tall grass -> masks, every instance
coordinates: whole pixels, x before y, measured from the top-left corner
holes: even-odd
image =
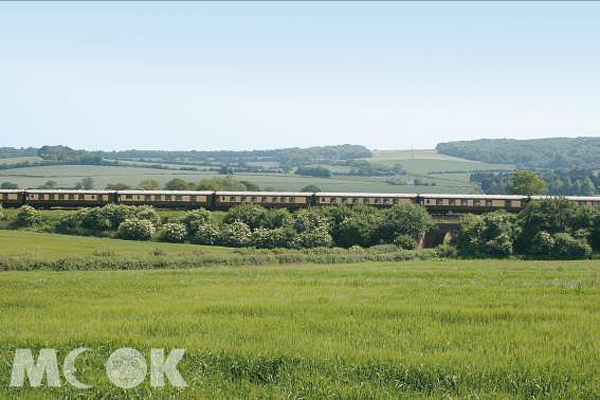
[[[336,265],[256,266],[169,271],[23,272],[0,272],[0,325],[0,396],[30,398],[362,398],[497,398],[596,399],[600,397],[600,261],[569,262],[489,261],[432,261]],[[104,374],[104,365],[110,353],[120,347],[134,347],[148,357],[150,348],[187,348],[186,355],[178,367],[190,387],[155,389],[147,382],[126,392],[111,385]],[[63,383],[63,388],[7,388],[15,348],[58,348],[60,363],[68,351],[81,346],[91,347],[77,366],[79,380],[96,386],[85,392]]]

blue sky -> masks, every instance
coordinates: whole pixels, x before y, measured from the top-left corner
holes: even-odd
[[[0,146],[39,146],[45,144],[62,144],[85,149],[255,149],[352,143],[379,149],[431,148],[443,141],[509,137],[600,136],[600,2],[255,2],[129,2],[25,2],[0,4]]]

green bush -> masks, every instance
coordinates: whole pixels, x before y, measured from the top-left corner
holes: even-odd
[[[275,208],[267,210],[265,217],[264,227],[270,229],[282,228],[288,225],[291,219],[291,214],[287,209],[283,208]]]
[[[177,223],[168,223],[163,225],[160,232],[159,237],[161,241],[169,242],[178,243],[184,242],[187,236],[187,230],[185,225]]]
[[[211,223],[207,223],[205,224],[197,225],[196,229],[191,240],[193,243],[205,245],[211,245],[218,244],[220,240],[221,235],[221,231],[218,225]]]
[[[235,206],[228,211],[223,220],[224,223],[229,224],[239,221],[247,225],[252,230],[261,227],[265,227],[268,213],[264,207],[248,203]]]
[[[119,238],[133,240],[147,240],[151,239],[155,232],[155,228],[152,222],[148,220],[141,220],[133,218],[132,219],[128,219],[121,223],[118,228],[117,235]]]
[[[151,206],[145,205],[140,206],[130,206],[134,208],[134,215],[136,219],[142,220],[146,220],[151,222],[155,225],[160,224],[160,218],[158,214],[155,209]]]
[[[20,207],[16,215],[15,221],[15,225],[22,227],[32,227],[40,224],[42,219],[41,214],[39,211],[32,207],[27,205],[23,205],[25,206]]]
[[[305,209],[295,212],[291,221],[292,226],[298,233],[310,232],[320,228],[328,229],[328,223],[326,218],[322,215],[320,211],[312,209]]]
[[[223,225],[223,229],[221,231],[220,239],[220,243],[227,246],[238,247],[250,246],[252,239],[252,233],[248,225],[240,221],[236,221],[230,224]]]
[[[413,237],[403,234],[397,236],[393,243],[399,247],[399,248],[407,250],[415,250],[418,244],[418,243]]]
[[[185,225],[186,228],[189,235],[194,236],[198,230],[200,226],[207,224],[211,221],[211,213],[203,208],[200,208],[187,213],[180,219],[180,222]]]
[[[425,208],[419,205],[410,203],[396,205],[384,211],[380,222],[375,231],[375,242],[380,243],[392,243],[400,235],[407,235],[418,241],[433,225],[432,220]]]
[[[530,250],[534,244],[532,242],[538,233],[543,231],[552,234],[564,232],[571,234],[577,229],[588,228],[582,225],[582,211],[574,202],[564,199],[549,199],[530,202],[519,214],[519,221],[522,228],[521,232],[516,241],[515,245],[518,251],[524,254],[531,254]]]
[[[592,249],[585,238],[575,238],[567,233],[563,232],[559,233],[551,234],[545,231],[542,231],[537,233],[531,241],[532,247],[529,254],[543,258],[574,259],[589,258],[592,253]]]
[[[333,240],[326,227],[327,226],[319,226],[313,229],[304,231],[298,234],[293,240],[292,246],[298,248],[332,247],[333,243]]]
[[[505,257],[513,254],[513,245],[516,238],[519,234],[520,229],[515,216],[503,211],[498,211],[482,215],[467,215],[461,219],[461,228],[453,239],[453,243],[456,247],[459,254],[464,257]]]
[[[252,245],[257,248],[273,249],[278,248],[287,248],[292,246],[296,233],[293,229],[279,228],[271,229],[259,228],[252,231]]]
[[[456,258],[458,254],[457,248],[454,246],[446,243],[438,246],[435,249],[435,253],[437,257],[442,258]]]

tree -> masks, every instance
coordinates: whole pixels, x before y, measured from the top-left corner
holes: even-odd
[[[299,175],[309,176],[316,177],[331,178],[332,174],[330,170],[326,168],[318,166],[314,167],[299,167],[296,171],[295,173]]]
[[[391,243],[401,234],[407,235],[418,241],[424,233],[430,229],[433,223],[430,216],[427,212],[424,207],[418,205],[413,203],[395,205],[383,212],[381,224],[377,227],[374,235],[379,243]]]
[[[123,183],[117,183],[115,184],[107,184],[106,186],[106,190],[126,190],[131,189],[131,186],[128,185]]]
[[[504,211],[497,211],[479,216],[473,215],[468,215],[462,218],[461,223],[461,228],[456,234],[453,240],[460,255],[468,257],[479,257],[486,256],[504,257],[512,254],[514,242],[519,233],[519,227],[517,223],[517,217]]]
[[[93,178],[89,177],[85,177],[79,182],[75,185],[75,189],[82,189],[89,190],[94,189],[94,182]]]
[[[321,189],[315,185],[307,185],[301,189],[301,192],[314,192],[314,193],[318,192],[322,192],[322,189]]]
[[[159,190],[160,188],[160,184],[158,181],[154,180],[146,180],[139,183],[138,187],[139,189],[148,190]]]
[[[178,178],[174,178],[169,181],[165,184],[165,190],[188,190],[190,185],[190,184]]]
[[[546,183],[533,172],[525,170],[518,170],[512,175],[510,183],[507,190],[510,194],[530,196],[544,194],[547,190]]]
[[[0,189],[18,189],[19,185],[11,182],[4,182],[0,185]]]
[[[58,184],[59,183],[53,180],[48,180],[42,185],[37,188],[40,189],[53,189],[57,187]]]

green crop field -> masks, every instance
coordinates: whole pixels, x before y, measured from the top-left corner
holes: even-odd
[[[165,170],[119,166],[45,166],[0,170],[0,182],[8,181],[16,183],[23,187],[38,187],[50,179],[58,182],[58,187],[72,187],[86,177],[93,177],[96,188],[103,188],[110,183],[123,183],[134,186],[145,180],[155,180],[162,184],[174,178],[179,178],[189,182],[198,182],[205,178],[224,177],[213,172]],[[239,180],[246,180],[257,184],[262,188],[272,188],[276,190],[297,191],[308,185],[315,185],[325,191],[404,193],[413,193],[417,192],[426,193],[436,192],[453,193],[473,193],[475,189],[471,185],[455,182],[432,179],[438,183],[438,187],[425,187],[390,185],[383,178],[355,177],[344,177],[322,178],[305,177],[292,174],[253,174],[241,173],[233,176]]]
[[[215,253],[231,253],[232,249],[218,246],[204,246],[192,244],[182,244],[155,242],[134,241],[105,238],[74,236],[26,231],[0,230],[0,256],[5,257],[17,257],[36,258],[48,260],[69,257],[88,257],[97,254],[109,254],[115,256],[149,256],[156,250],[167,256],[179,256]]]
[[[183,271],[22,272],[0,272],[0,361],[0,397],[41,398],[290,398],[298,399],[349,398],[451,398],[594,399],[600,396],[600,261],[557,262],[497,261],[435,261],[333,265],[306,265],[194,269]],[[111,352],[122,347],[137,348],[148,360],[150,348],[183,348],[187,351],[178,368],[189,387],[150,388],[148,377],[139,387],[125,391],[108,382],[104,365]],[[60,388],[8,388],[15,348],[30,348],[36,356],[40,348],[57,348],[59,366],[69,351],[84,346],[91,349],[78,359],[76,377],[93,388],[84,390],[72,387],[63,380]]]
[[[390,165],[400,163],[409,174],[424,175],[434,172],[449,172],[453,171],[460,172],[464,172],[478,170],[495,170],[514,169],[514,165],[482,163],[439,154],[433,150],[381,150],[373,152],[373,158],[364,159],[375,164]]]

